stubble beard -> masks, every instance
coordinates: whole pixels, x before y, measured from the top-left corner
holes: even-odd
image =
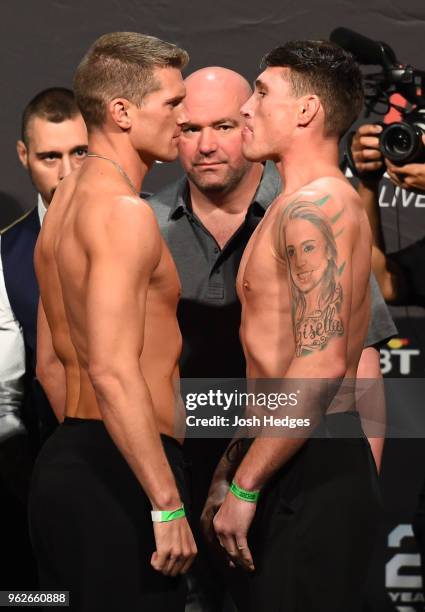
[[[187,173],[189,179],[198,189],[202,193],[206,195],[212,195],[216,196],[221,194],[224,195],[234,190],[240,183],[249,170],[250,166],[249,162],[245,162],[244,165],[236,169],[232,168],[228,168],[222,179],[215,182],[210,182],[207,177],[201,177],[198,173],[189,171]]]
[[[28,173],[31,181],[34,187],[38,194],[42,197],[43,201],[43,203],[47,206],[49,206],[52,200],[54,195],[57,188],[57,186],[54,187],[50,189],[48,193],[44,194],[41,193],[39,189],[38,189],[35,181],[34,180],[33,173],[31,168],[29,165],[28,169]]]

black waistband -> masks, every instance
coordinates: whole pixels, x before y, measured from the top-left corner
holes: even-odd
[[[92,429],[99,433],[103,431],[109,437],[109,433],[105,425],[103,420],[99,419],[84,418],[70,417],[66,417],[61,425],[61,426],[65,428],[78,428],[86,430]],[[160,433],[160,436],[163,443],[170,446],[174,446],[181,450],[183,445],[176,439],[164,433]]]

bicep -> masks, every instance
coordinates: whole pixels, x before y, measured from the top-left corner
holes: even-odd
[[[97,257],[91,263],[87,286],[86,305],[88,352],[89,363],[102,363],[106,360],[119,359],[139,355],[143,347],[143,336],[147,287],[147,282],[145,278],[139,276],[135,270],[130,268],[123,269],[112,260],[102,257]]]
[[[124,229],[119,227],[111,231],[107,239],[101,240],[89,254],[89,266],[86,299],[86,330],[88,341],[88,352],[89,364],[107,364],[111,362],[117,363],[139,358],[143,347],[144,327],[147,293],[151,274],[155,266],[156,242],[145,228],[136,227],[130,228],[124,224]]]

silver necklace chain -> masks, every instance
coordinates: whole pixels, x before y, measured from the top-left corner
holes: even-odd
[[[114,161],[114,160],[104,156],[92,153],[87,153],[86,157],[94,157],[108,161],[114,165],[124,178],[129,186],[135,194],[135,195],[140,196],[139,192],[134,185],[124,170],[118,162]]]

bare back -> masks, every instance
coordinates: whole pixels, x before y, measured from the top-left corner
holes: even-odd
[[[247,361],[247,377],[252,378],[280,378],[302,372],[303,377],[320,378],[325,361],[342,359],[345,363],[345,377],[355,378],[358,364],[368,326],[370,305],[369,286],[371,243],[370,231],[366,215],[361,209],[357,194],[345,179],[330,177],[316,180],[289,196],[280,196],[273,204],[249,241],[241,262],[237,282],[238,292],[242,305],[241,337]]]
[[[143,200],[134,196],[115,168],[108,168],[99,181],[99,173],[85,166],[78,173],[74,173],[60,185],[46,217],[37,247],[36,264],[42,298],[54,340],[64,336],[75,350],[74,359],[78,364],[79,376],[77,402],[67,403],[67,416],[96,419],[103,418],[90,374],[90,364],[104,363],[107,358],[131,365],[134,353],[138,353],[138,364],[149,391],[159,432],[172,435],[175,404],[175,383],[178,376],[178,363],[181,347],[181,337],[176,318],[176,309],[180,291],[180,286],[174,262],[161,236],[151,209]],[[48,316],[54,303],[67,316],[53,318]],[[62,353],[57,353],[66,368]]]

